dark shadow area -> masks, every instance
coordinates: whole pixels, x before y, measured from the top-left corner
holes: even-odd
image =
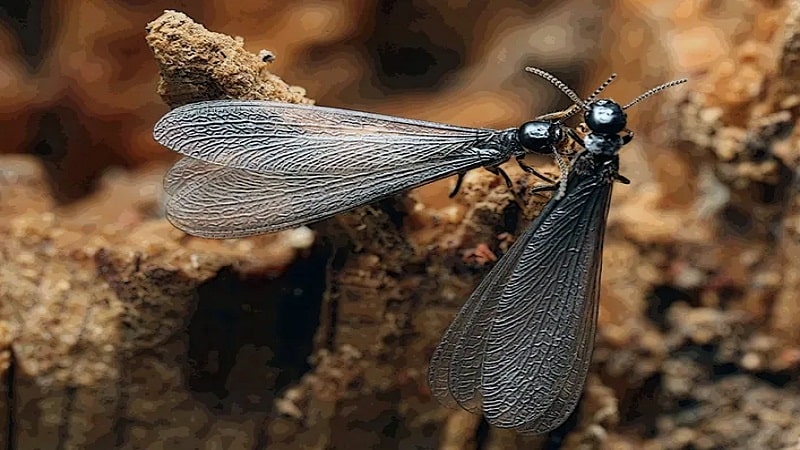
[[[766,382],[775,387],[780,388],[785,388],[793,384],[797,384],[798,379],[800,379],[800,373],[796,370],[785,370],[781,371],[771,372],[763,371],[754,373],[756,378]]]
[[[545,442],[542,447],[543,450],[558,450],[563,447],[565,438],[573,431],[578,424],[579,413],[580,409],[580,402],[577,407],[571,412],[565,422],[549,433]]]
[[[670,307],[677,302],[684,302],[691,306],[698,306],[699,301],[696,297],[685,290],[669,285],[658,285],[653,288],[646,297],[646,303],[647,307],[645,315],[663,331],[667,330],[666,314]]]
[[[619,400],[620,428],[636,430],[636,432],[646,438],[651,438],[657,435],[656,421],[659,415],[663,411],[661,403],[659,399],[663,378],[661,374],[656,374],[645,380],[638,389],[626,391]]]
[[[374,31],[364,43],[370,61],[374,61],[374,71],[377,82],[388,90],[401,90],[414,89],[435,90],[445,79],[446,75],[455,71],[462,66],[467,49],[467,44],[457,29],[449,25],[441,10],[427,3],[418,5],[411,1],[381,0],[375,11],[374,22],[376,26]]]
[[[47,14],[50,8],[45,0],[6,0],[0,3],[0,21],[8,24],[15,34],[22,51],[22,56],[28,69],[32,72],[39,69],[46,53],[45,48],[51,46],[53,33],[53,26],[48,19]]]
[[[326,267],[330,252],[325,246],[314,246],[308,257],[298,260],[277,279],[242,279],[230,269],[222,272],[198,290],[199,299],[197,309],[188,326],[189,340],[189,387],[195,394],[213,410],[224,412],[235,406],[243,409],[269,410],[276,393],[299,378],[310,369],[307,361],[313,349],[313,340],[319,321],[322,299],[325,289]]]

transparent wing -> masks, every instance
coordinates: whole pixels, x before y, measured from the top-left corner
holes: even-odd
[[[590,361],[596,325],[603,240],[611,188],[611,182],[592,176],[579,176],[574,186],[568,188],[567,196],[541,222],[529,240],[496,305],[483,363],[481,389],[484,413],[489,421],[500,427],[513,427],[536,433],[550,430],[561,424],[573,410],[580,396]]]
[[[514,129],[504,131],[458,127],[436,123],[334,108],[263,101],[218,100],[185,105],[168,112],[154,127],[154,137],[161,144],[183,155],[211,163],[263,173],[312,174],[363,174],[444,160],[467,158],[479,165],[507,159],[511,149],[501,149],[499,143],[510,136]]]
[[[432,393],[442,404],[452,407],[459,405],[465,409],[474,413],[481,412],[481,399],[478,389],[481,378],[481,371],[485,342],[493,316],[494,306],[497,302],[500,292],[524,247],[518,245],[513,247],[500,260],[484,278],[462,307],[444,334],[432,357],[429,370],[429,383]]]
[[[271,232],[316,221],[429,182],[457,173],[507,160],[513,149],[509,143],[515,131],[465,128],[434,123],[332,108],[261,101],[231,101],[191,103],[170,111],[155,126],[154,137],[162,144],[186,156],[175,164],[165,178],[165,189],[170,196],[167,202],[167,217],[178,227],[191,234],[205,237],[230,238]]]
[[[234,238],[272,232],[324,219],[339,213],[401,191],[471,167],[473,163],[468,157],[442,162],[436,162],[374,172],[368,174],[293,174],[253,172],[183,157],[167,173],[164,184],[168,197],[166,204],[167,218],[177,227],[192,235],[211,238]]]
[[[541,433],[554,429],[568,417],[580,397],[591,357],[596,324],[603,237],[612,184],[604,174],[585,171],[570,178],[565,197],[549,203],[538,219],[521,235],[509,251],[487,276],[459,313],[434,354],[430,375],[432,392],[446,404],[457,403],[471,411],[481,411],[492,425],[530,433]]]

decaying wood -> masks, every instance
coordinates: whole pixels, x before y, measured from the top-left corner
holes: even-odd
[[[461,192],[447,207],[431,207],[419,191],[366,207],[313,226],[314,241],[304,229],[230,242],[189,238],[162,219],[159,201],[162,166],[129,174],[113,173],[94,195],[66,208],[53,201],[43,169],[29,157],[0,158],[0,372],[7,401],[1,404],[0,436],[13,448],[98,448],[168,446],[175,448],[475,448],[532,448],[547,438],[520,438],[510,431],[485,429],[475,415],[439,408],[426,389],[427,362],[445,327],[479,280],[547,200],[526,193],[533,180],[508,165],[518,203],[499,178],[480,170],[467,175]],[[630,119],[650,166],[631,186],[618,186],[608,228],[597,349],[584,397],[574,419],[558,434],[566,448],[788,448],[800,439],[800,398],[796,381],[800,364],[798,241],[800,214],[795,176],[798,164],[798,2],[737,1],[728,5],[752,20],[751,38],[735,45],[727,62],[704,68],[684,93],[661,96],[663,124],[650,117]],[[225,97],[311,103],[302,90],[270,74],[263,59],[245,50],[241,40],[210,32],[183,14],[169,11],[148,25],[147,40],[163,74],[158,90],[168,105]]]

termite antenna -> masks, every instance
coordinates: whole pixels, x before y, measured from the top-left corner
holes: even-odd
[[[606,81],[605,81],[583,102],[583,106],[579,104],[575,104],[567,110],[565,112],[558,122],[563,122],[565,121],[583,109],[587,108],[589,103],[593,101],[600,93],[612,83],[617,76],[617,73],[612,73]]]
[[[617,76],[617,73],[612,73],[607,80],[602,83],[585,101],[586,104],[590,103],[593,100],[606,88],[614,81]]]
[[[567,110],[565,112],[561,118],[560,118],[559,122],[562,123],[564,122],[583,109],[578,105],[573,105]]]
[[[570,98],[574,103],[582,108],[586,108],[586,105],[582,99],[571,89],[564,83],[553,75],[541,69],[533,67],[526,67],[525,70],[541,77],[549,82]]]
[[[625,110],[632,106],[649,97],[663,90],[686,82],[688,80],[684,78],[684,79],[675,80],[661,85],[653,88],[640,95],[626,105],[621,108]]]

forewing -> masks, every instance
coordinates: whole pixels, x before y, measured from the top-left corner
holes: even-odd
[[[263,173],[304,174],[367,174],[432,162],[466,158],[478,165],[501,161],[508,158],[508,149],[497,149],[497,136],[508,135],[514,130],[502,131],[459,127],[429,122],[334,108],[265,101],[218,100],[188,104],[168,112],[155,126],[154,137],[161,144],[188,157],[225,166]]]
[[[462,307],[444,334],[431,359],[429,370],[429,384],[433,394],[442,404],[452,407],[458,405],[474,413],[480,412],[482,399],[479,391],[481,380],[481,372],[485,341],[500,294],[524,247],[518,243],[526,239],[523,235],[517,241],[484,278]]]
[[[540,433],[553,429],[562,423],[573,410],[580,396],[590,361],[596,325],[603,240],[612,183],[598,174],[578,174],[568,185],[567,194],[534,224],[535,229],[526,240],[525,247],[499,296],[491,326],[486,338],[480,390],[483,396],[483,412],[489,422],[499,427],[514,428],[524,432]]]
[[[169,197],[166,202],[167,218],[177,227],[192,235],[213,238],[233,238],[272,232],[321,220],[342,212],[459,171],[473,163],[468,157],[442,162],[430,163],[372,172],[368,176],[361,174],[294,174],[253,172],[189,158],[180,159],[166,175],[164,185]]]

